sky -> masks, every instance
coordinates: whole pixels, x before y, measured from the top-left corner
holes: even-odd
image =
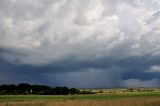
[[[0,84],[22,83],[23,82],[33,84],[42,84],[56,86],[64,86],[80,88],[97,88],[120,87],[156,87],[160,86],[160,0],[0,0]]]

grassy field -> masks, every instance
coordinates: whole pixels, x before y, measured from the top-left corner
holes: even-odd
[[[36,100],[22,101],[18,101],[2,102],[1,101],[0,106],[160,106],[160,98],[155,98],[156,97],[152,98],[128,98],[114,99],[98,100],[55,100],[57,101],[53,100],[54,101],[50,100]]]
[[[0,95],[0,106],[160,106],[160,93],[158,92],[133,92],[129,93],[128,92],[124,93],[113,93],[105,94],[107,93],[101,94],[83,95],[76,95],[58,96],[40,95]]]

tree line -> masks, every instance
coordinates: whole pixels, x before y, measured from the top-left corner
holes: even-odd
[[[66,95],[70,94],[72,95],[81,93],[79,92],[81,91],[75,88],[61,87],[54,87],[43,85],[32,85],[25,83],[21,83],[17,85],[13,84],[7,85],[0,85],[0,95],[8,95],[6,94],[15,95],[27,95],[31,94],[40,95]]]

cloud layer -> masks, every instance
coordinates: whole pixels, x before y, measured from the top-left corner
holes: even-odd
[[[11,80],[4,78],[10,76],[14,77],[16,82],[20,81],[22,78],[15,78],[20,75],[23,76],[25,72],[26,77],[23,77],[23,81],[29,81],[28,78],[33,79],[36,74],[43,78],[42,79],[36,80],[35,83],[46,82],[57,84],[81,87],[98,87],[135,86],[139,85],[150,86],[156,86],[160,85],[159,76],[159,65],[160,61],[159,57],[160,53],[160,8],[160,4],[159,0],[136,0],[132,1],[128,0],[115,0],[117,1],[109,0],[43,0],[0,0],[0,56],[1,60],[0,67],[1,65],[0,75],[6,77],[1,77],[0,82],[10,82]],[[9,64],[10,69],[4,66]],[[96,86],[93,82],[99,83]],[[25,70],[22,74],[20,70]],[[133,82],[130,85],[129,82]]]

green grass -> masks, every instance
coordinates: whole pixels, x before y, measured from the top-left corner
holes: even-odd
[[[112,99],[128,98],[137,97],[160,97],[160,93],[152,92],[145,92],[141,93],[135,92],[133,93],[122,93],[118,94],[118,93],[113,94],[115,93],[111,94],[101,94],[85,95],[67,95],[65,96],[61,95],[63,96],[47,95],[0,95],[0,102],[11,101],[25,101],[29,100],[27,101],[34,100],[71,100],[69,99],[73,100],[71,99],[78,100],[93,100],[91,99],[97,100]]]

